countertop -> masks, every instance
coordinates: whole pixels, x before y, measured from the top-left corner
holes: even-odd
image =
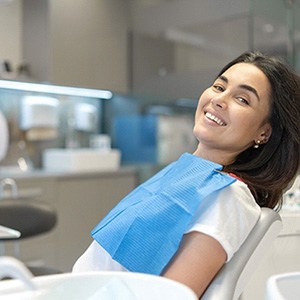
[[[48,171],[41,169],[36,169],[24,172],[20,171],[13,170],[9,171],[0,169],[0,180],[8,177],[16,179],[33,178],[44,178],[51,177],[68,178],[81,177],[79,178],[86,177],[93,177],[98,176],[102,177],[109,176],[121,176],[134,173],[138,171],[136,167],[132,166],[126,166],[120,168],[117,170],[85,171],[78,171],[76,172],[72,171],[68,172],[64,171]]]

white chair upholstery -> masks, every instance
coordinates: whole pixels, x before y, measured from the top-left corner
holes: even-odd
[[[299,300],[300,298],[300,272],[294,272],[292,273],[286,273],[275,275],[270,277],[267,282],[265,300]]]
[[[261,215],[257,223],[241,247],[231,260],[226,264],[223,267],[216,276],[201,299],[204,300],[234,300],[239,298],[243,291],[253,272],[270,247],[282,228],[282,224],[281,219],[278,213],[268,208],[262,208]]]

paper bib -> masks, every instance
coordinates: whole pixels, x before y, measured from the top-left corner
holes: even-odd
[[[175,162],[165,168],[127,195],[92,231],[92,236],[111,256],[115,260],[130,271],[146,273],[159,275],[177,250],[183,235],[189,223],[202,200],[210,194],[219,190],[233,183],[236,179],[218,171],[222,170],[222,166],[190,154],[185,153]]]

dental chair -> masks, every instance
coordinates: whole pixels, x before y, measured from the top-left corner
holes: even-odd
[[[282,228],[282,222],[278,213],[268,208],[262,208],[262,212],[258,221],[243,244],[231,260],[226,264],[222,268],[218,273],[209,286],[200,300],[238,300],[251,276],[263,257],[264,257]]]

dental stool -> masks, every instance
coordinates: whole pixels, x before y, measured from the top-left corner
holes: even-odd
[[[0,242],[7,242],[13,240],[16,244],[20,240],[35,237],[50,232],[55,226],[57,222],[57,215],[54,209],[47,203],[41,201],[16,198],[4,199],[6,198],[0,200],[0,225],[16,230],[21,234],[19,238],[0,238]],[[46,275],[51,274],[61,273],[60,271],[44,266],[33,266],[27,265],[28,268],[34,276]],[[18,253],[14,253],[17,257]]]

